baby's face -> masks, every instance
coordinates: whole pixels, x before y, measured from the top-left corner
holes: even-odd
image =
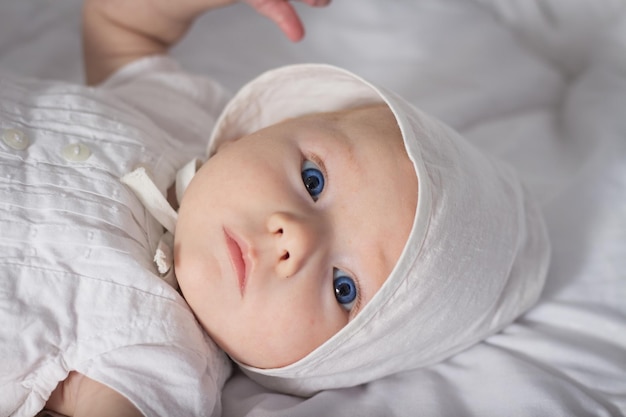
[[[180,207],[175,240],[175,268],[181,290],[202,325],[221,348],[238,361],[259,368],[281,367],[299,360],[326,341],[356,316],[383,284],[399,257],[412,226],[417,200],[417,181],[414,169],[406,154],[395,119],[385,105],[312,115],[284,121],[224,145],[199,170],[186,191]]]

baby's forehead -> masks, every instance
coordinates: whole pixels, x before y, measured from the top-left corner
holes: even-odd
[[[391,146],[400,145],[405,152],[403,137],[397,121],[394,114],[386,103],[379,103],[343,109],[330,112],[309,113],[295,118],[287,119],[296,125],[300,123],[312,125],[330,131],[335,130],[348,131],[357,135],[355,143],[361,146],[367,146],[367,144],[358,141],[358,137],[365,136],[375,142],[381,142]]]
[[[313,148],[323,149],[322,156],[327,156],[332,160],[332,155],[342,158],[342,163],[354,171],[362,173],[374,169],[380,177],[376,184],[381,188],[380,197],[388,193],[388,184],[397,181],[405,183],[416,178],[416,170],[408,154],[400,128],[392,111],[384,102],[371,105],[355,107],[329,112],[307,114],[290,120],[293,129],[304,129],[314,133],[305,136]],[[403,194],[412,195],[417,193],[417,185],[414,189],[406,188]],[[405,197],[393,194],[390,198]],[[371,189],[375,184],[369,184]]]

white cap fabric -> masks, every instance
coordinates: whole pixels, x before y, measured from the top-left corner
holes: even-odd
[[[239,364],[246,374],[266,387],[288,393],[306,396],[321,390],[358,385],[399,372],[426,366],[443,360],[499,331],[535,303],[544,284],[550,257],[550,246],[541,212],[511,169],[483,154],[452,129],[420,111],[394,93],[375,86],[348,71],[327,65],[304,64],[285,67],[267,72],[242,88],[228,105],[219,119],[209,145],[209,156],[223,142],[235,139],[286,119],[317,112],[326,112],[384,102],[392,109],[402,133],[407,152],[415,167],[419,192],[415,219],[410,235],[397,264],[381,288],[357,316],[335,335],[301,360],[282,368],[261,369]]]

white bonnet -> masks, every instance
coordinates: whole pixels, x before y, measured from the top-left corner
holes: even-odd
[[[272,369],[261,369],[240,365],[245,373],[264,386],[297,395],[311,395],[317,391],[361,384],[398,372],[426,366],[441,361],[497,332],[533,305],[541,292],[549,264],[550,248],[541,212],[513,171],[507,166],[484,155],[451,128],[423,113],[393,93],[373,85],[348,71],[327,65],[304,64],[285,67],[267,72],[243,87],[227,106],[219,119],[209,145],[209,156],[224,141],[232,140],[288,118],[318,112],[325,112],[384,102],[392,109],[402,133],[407,152],[415,167],[419,192],[415,219],[410,235],[396,266],[380,290],[354,319],[329,340],[302,359],[288,366]]]

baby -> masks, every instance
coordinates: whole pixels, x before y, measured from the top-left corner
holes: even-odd
[[[0,80],[1,176],[1,255],[0,342],[0,415],[30,416],[45,408],[67,415],[220,415],[219,394],[231,368],[223,350],[249,375],[263,385],[298,395],[364,383],[398,372],[436,363],[500,330],[533,304],[541,290],[548,265],[549,247],[540,213],[512,171],[481,154],[455,132],[390,93],[346,71],[325,65],[300,65],[272,70],[249,83],[226,105],[226,94],[214,82],[184,73],[164,52],[184,35],[195,17],[230,0],[144,0],[122,1],[87,0],[84,10],[86,80],[97,88],[16,79]],[[258,10],[275,20],[292,40],[302,37],[302,27],[290,4],[281,0],[249,1]],[[174,178],[179,211],[173,198],[165,199]],[[194,159],[204,153],[209,157],[203,164]]]

